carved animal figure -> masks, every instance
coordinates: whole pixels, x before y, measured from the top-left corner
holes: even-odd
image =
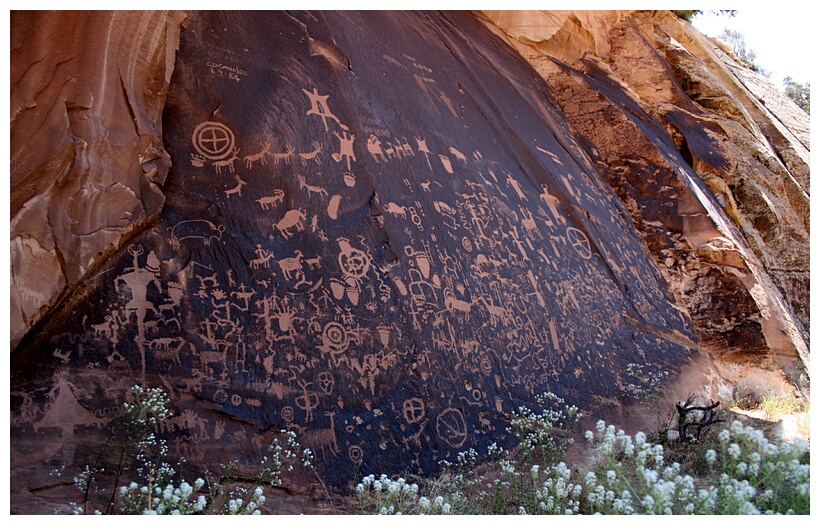
[[[320,195],[324,195],[326,198],[328,194],[324,188],[307,184],[303,175],[298,175],[297,177],[299,184],[300,189],[306,189],[308,193],[309,198],[311,193],[317,193]]]
[[[368,152],[372,155],[373,159],[378,163],[380,163],[379,156],[383,162],[387,162],[387,159],[382,151],[381,147],[381,143],[375,135],[371,135],[367,142],[367,148]]]
[[[299,153],[302,165],[307,165],[308,160],[314,160],[318,164],[320,164],[319,156],[322,150],[322,146],[318,142],[314,141],[313,143],[314,149],[313,151],[305,153]]]
[[[297,272],[298,274],[302,274],[302,267],[303,253],[299,250],[294,250],[295,257],[282,259],[278,261],[279,266],[282,271],[284,276],[288,279],[292,279],[292,273]]]
[[[490,314],[492,322],[498,320],[504,321],[505,317],[507,314],[507,309],[497,306],[492,303],[488,302],[484,297],[479,297],[479,300],[482,301]]]
[[[195,239],[200,240],[208,247],[213,239],[220,240],[222,234],[225,230],[224,224],[217,226],[210,221],[202,219],[196,219],[178,222],[171,230],[171,242],[177,249],[181,241],[189,239]]]
[[[266,156],[270,154],[269,148],[271,143],[267,142],[263,144],[263,149],[258,153],[244,157],[246,168],[252,168],[254,162],[259,161],[262,165],[266,165]]]
[[[237,185],[233,188],[223,191],[228,197],[233,194],[238,194],[239,197],[241,197],[241,193],[242,187],[246,185],[247,183],[241,179],[238,175],[234,175],[237,182]]]
[[[238,152],[241,150],[234,148],[232,152],[232,156],[226,159],[216,161],[212,164],[215,166],[217,174],[221,174],[221,168],[227,166],[230,173],[234,173],[234,169],[233,162],[239,159]]]
[[[283,237],[287,239],[292,237],[293,234],[288,231],[292,228],[296,228],[297,231],[304,231],[304,225],[303,221],[307,218],[304,209],[299,209],[293,209],[288,211],[279,222],[273,224],[273,227],[281,233]]]
[[[286,164],[290,165],[292,157],[295,151],[289,146],[286,146],[286,151],[281,153],[277,153],[271,154],[274,160],[274,164],[278,165],[280,161],[284,160]]]
[[[407,207],[398,205],[392,202],[387,203],[389,204],[382,206],[386,213],[387,212],[392,214],[398,217],[406,218]]]
[[[338,456],[340,449],[338,445],[335,430],[334,420],[335,412],[324,412],[330,419],[330,428],[308,430],[303,434],[301,439],[303,444],[315,451],[320,450],[324,459],[327,448],[334,456]]]
[[[262,209],[266,210],[271,208],[275,208],[277,204],[283,202],[284,198],[284,191],[277,189],[273,191],[273,195],[264,197],[256,200],[261,205]]]

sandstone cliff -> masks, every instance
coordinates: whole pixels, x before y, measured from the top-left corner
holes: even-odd
[[[724,397],[753,374],[808,385],[809,182],[808,119],[722,49],[667,12],[581,12],[465,13],[299,12],[12,13],[11,232],[11,451],[13,512],[51,512],[73,498],[70,484],[48,475],[53,468],[78,469],[90,461],[133,383],[164,387],[171,395],[175,415],[161,430],[173,453],[187,458],[202,471],[232,459],[252,465],[277,429],[293,429],[316,452],[319,472],[333,489],[345,491],[353,472],[429,471],[464,448],[480,449],[502,436],[508,412],[550,389],[590,415],[642,425],[629,406],[627,364],[670,373],[664,389],[671,402],[695,390]],[[304,479],[290,488],[308,500],[302,510],[318,510]]]

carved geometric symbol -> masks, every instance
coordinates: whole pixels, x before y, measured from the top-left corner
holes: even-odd
[[[568,227],[566,231],[568,240],[569,240],[570,244],[583,259],[589,259],[592,254],[589,241],[586,235],[579,229],[572,227]]]
[[[462,238],[462,244],[464,248],[467,252],[472,252],[473,247],[471,242],[466,236]]]
[[[343,352],[346,350],[349,344],[349,339],[345,327],[337,322],[330,322],[324,327],[322,335],[323,344],[331,353],[336,354]]]
[[[351,445],[349,448],[348,453],[350,460],[357,463],[361,461],[363,457],[363,452],[361,448],[357,445]]]
[[[192,138],[193,145],[198,152],[205,157],[212,160],[218,160],[226,158],[233,151],[234,145],[234,134],[228,127],[220,123],[211,121],[207,121],[198,125],[195,129]]]
[[[289,406],[286,406],[281,409],[280,414],[284,421],[288,423],[292,422],[294,418],[293,408]]]
[[[370,262],[370,256],[364,252],[355,248],[348,251],[339,253],[339,262],[342,268],[343,273],[354,278],[360,278],[364,276],[369,268]]]
[[[411,424],[416,423],[425,417],[425,407],[422,399],[418,398],[410,398],[412,399],[405,400],[403,404],[403,414],[406,421]]]
[[[335,380],[333,376],[328,372],[321,372],[317,377],[317,383],[320,388],[324,393],[329,395],[332,391],[335,384]]]
[[[440,414],[437,419],[436,426],[436,430],[439,437],[449,444],[452,448],[457,448],[463,445],[467,438],[467,426],[462,414],[458,409],[449,408]]]

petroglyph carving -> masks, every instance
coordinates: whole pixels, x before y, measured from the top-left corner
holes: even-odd
[[[350,445],[348,449],[348,456],[351,461],[355,464],[360,463],[363,459],[363,452],[360,446],[356,445]]]
[[[389,202],[389,203],[383,206],[384,211],[393,215],[397,217],[406,218],[407,207],[403,206],[400,206],[393,202]]]
[[[310,98],[311,108],[305,113],[308,115],[318,115],[322,120],[326,131],[330,131],[327,124],[327,119],[332,119],[343,129],[347,129],[347,127],[341,124],[340,120],[331,112],[327,104],[327,101],[330,95],[319,95],[317,89],[314,87],[312,93],[304,89],[301,90]]]
[[[454,448],[458,448],[462,446],[468,437],[466,423],[462,414],[459,410],[452,408],[448,408],[439,415],[436,422],[436,432],[439,437],[449,445]]]
[[[294,235],[289,230],[294,227],[298,231],[304,231],[304,221],[306,218],[305,210],[300,208],[298,209],[292,209],[285,213],[282,219],[276,223],[272,225],[275,229],[279,231],[286,240],[290,238]]]
[[[204,167],[206,162],[206,158],[200,155],[196,154],[191,154],[190,156],[191,158],[191,162],[192,166],[197,167]]]
[[[465,155],[455,148],[450,146],[449,151],[449,152],[459,160],[466,163],[467,159]]]
[[[234,148],[231,153],[231,157],[226,159],[213,162],[215,169],[217,174],[221,174],[221,169],[227,166],[230,173],[234,173],[234,168],[233,163],[239,159],[238,152],[241,150]]]
[[[420,422],[425,416],[425,405],[422,399],[417,397],[404,400],[402,413],[407,423],[412,424]]]
[[[296,397],[295,400],[296,406],[305,411],[305,421],[309,422],[313,421],[313,411],[319,406],[319,398],[317,393],[307,390],[313,383],[299,379],[297,383],[301,389],[302,394]],[[334,434],[334,441],[335,439],[335,432]]]
[[[372,259],[370,255],[363,251],[352,247],[349,240],[345,238],[338,238],[338,243],[340,248],[340,252],[338,256],[339,265],[346,277],[352,277],[356,279],[360,279],[366,274],[370,267]]]
[[[356,161],[356,157],[353,148],[353,144],[355,139],[355,135],[348,135],[347,131],[343,131],[341,136],[335,131],[332,133],[340,140],[340,151],[331,155],[336,162],[340,162],[344,157],[347,161],[347,169],[351,170],[351,160]]]
[[[454,292],[449,288],[444,290],[444,300],[445,308],[451,312],[458,311],[464,313],[469,314],[472,306],[473,305],[469,302],[455,298]]]
[[[198,125],[195,129],[192,136],[192,141],[195,148],[200,155],[213,161],[217,161],[228,157],[234,150],[234,142],[235,138],[233,132],[225,125],[217,122],[207,121]]]
[[[307,165],[308,161],[313,160],[318,164],[320,164],[319,157],[322,151],[322,145],[315,141],[312,143],[314,148],[312,151],[304,153],[299,153],[302,165],[305,166]]]
[[[312,450],[316,450],[320,451],[324,459],[326,449],[330,451],[334,456],[338,456],[340,449],[338,445],[335,430],[335,426],[334,422],[335,412],[325,412],[325,415],[329,417],[330,421],[330,427],[321,429],[313,429],[305,431],[301,439],[303,444]]]
[[[430,188],[431,184],[435,184],[442,188],[442,185],[436,181],[425,181],[420,183],[420,185],[424,191],[428,192],[431,191]]]
[[[236,186],[230,189],[224,191],[225,195],[229,197],[234,194],[236,194],[241,198],[241,193],[242,187],[244,187],[247,183],[241,179],[238,175],[234,175],[237,182]]]
[[[523,192],[519,182],[514,178],[513,179],[512,174],[508,174],[508,176],[506,180],[508,184],[513,188],[520,199],[526,201],[528,200]]]
[[[58,349],[55,349],[52,355],[57,358],[61,360],[64,363],[68,363],[72,351],[69,350],[68,352],[64,353],[60,350],[62,349],[56,348]]]
[[[262,150],[258,153],[246,156],[244,158],[246,168],[251,169],[255,162],[260,162],[261,165],[267,165],[266,156],[271,155],[270,150],[271,143],[267,142],[262,144]]]
[[[327,210],[328,215],[331,219],[336,220],[338,216],[338,211],[340,203],[342,198],[341,195],[336,194],[330,198]]]
[[[417,147],[418,151],[424,153],[428,164],[429,169],[432,171],[432,166],[430,162],[429,156],[431,153],[426,144],[426,139],[422,139],[418,137],[414,137],[417,143]]]
[[[350,343],[350,338],[347,329],[341,324],[332,320],[323,327],[321,336],[322,344],[319,348],[324,352],[328,352],[334,355],[342,354],[348,347]]]
[[[442,164],[445,169],[448,173],[452,174],[454,173],[453,169],[452,164],[448,156],[439,154],[439,157]]]
[[[274,153],[272,155],[275,165],[278,165],[280,161],[284,161],[285,163],[289,165],[291,164],[291,160],[294,155],[295,151],[294,149],[287,145],[286,146],[286,152]]]
[[[540,195],[540,199],[548,206],[552,215],[553,219],[562,224],[566,224],[566,220],[561,213],[560,214],[557,208],[557,203],[561,201],[556,197],[550,194],[548,190],[548,186],[546,184],[542,184],[543,193]]]
[[[380,162],[379,158],[381,158],[381,162],[387,162],[387,159],[384,154],[381,148],[381,142],[376,136],[371,134],[367,142],[367,148],[368,152],[372,154],[373,159],[378,163]]]
[[[184,240],[196,239],[202,241],[206,246],[210,246],[212,240],[221,240],[221,237],[225,230],[223,225],[217,226],[210,221],[202,219],[194,219],[178,222],[171,230],[171,242],[175,249],[179,249],[180,242]]]
[[[333,376],[330,372],[322,372],[317,375],[317,383],[320,388],[325,394],[330,395],[332,391],[335,384],[335,380]]]
[[[304,175],[297,175],[298,180],[300,189],[303,189],[307,191],[309,198],[312,193],[316,193],[320,195],[324,195],[326,197],[328,194],[324,188],[307,184]]]
[[[568,227],[566,231],[567,238],[570,244],[578,254],[580,256],[584,259],[590,259],[592,255],[590,244],[586,234],[577,228],[572,227]]]
[[[264,210],[273,209],[278,205],[276,204],[283,202],[284,198],[284,193],[281,189],[276,189],[271,196],[267,196],[256,200]]]
[[[302,268],[303,253],[299,250],[294,251],[295,256],[290,258],[279,259],[278,264],[285,278],[289,280],[293,278],[294,272],[300,281],[304,280],[304,275]]]

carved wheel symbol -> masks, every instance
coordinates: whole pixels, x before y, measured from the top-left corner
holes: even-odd
[[[346,330],[340,323],[334,322],[330,322],[323,329],[322,337],[324,345],[328,348],[331,353],[336,354],[340,353],[347,349],[349,342]]]
[[[583,259],[589,259],[592,255],[590,244],[586,235],[579,229],[572,227],[568,227],[566,231],[568,240],[570,244]]]
[[[436,430],[439,437],[449,444],[452,448],[457,448],[463,445],[467,438],[467,429],[465,420],[461,412],[453,408],[449,408],[440,414],[436,423]]]
[[[369,268],[370,260],[367,254],[360,250],[353,249],[348,253],[339,253],[339,261],[343,272],[348,275],[357,278],[363,277]]]
[[[419,398],[410,398],[412,399],[405,400],[403,406],[403,414],[406,421],[411,424],[419,422],[425,416],[425,409],[423,401]]]
[[[200,154],[209,159],[214,160],[218,160],[226,158],[233,151],[234,145],[234,134],[228,127],[221,123],[210,121],[206,121],[197,126],[193,133],[192,140],[195,148]]]

